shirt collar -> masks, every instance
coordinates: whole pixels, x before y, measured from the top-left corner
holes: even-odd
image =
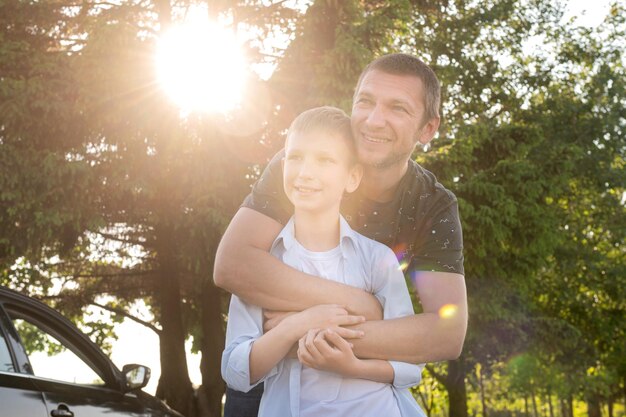
[[[343,216],[340,215],[340,245],[342,256],[345,258],[355,251],[357,239],[356,232],[351,228]],[[271,251],[274,252],[277,246],[281,245],[287,251],[291,249],[297,242],[295,238],[295,227],[294,218],[293,215],[272,244]]]

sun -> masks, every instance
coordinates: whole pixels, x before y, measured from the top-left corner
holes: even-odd
[[[235,107],[240,100],[244,89],[247,71],[247,64],[239,41],[233,32],[214,22],[209,21],[205,12],[199,11],[189,13],[184,23],[173,27],[160,38],[157,51],[156,63],[160,85],[183,111],[219,112],[223,113]]]

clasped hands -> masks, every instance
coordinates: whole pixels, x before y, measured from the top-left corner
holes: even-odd
[[[267,332],[278,326],[289,326],[299,338],[296,344],[288,356],[295,354],[301,363],[315,369],[335,372],[348,377],[355,373],[360,361],[354,354],[353,347],[349,340],[364,337],[364,332],[358,329],[345,327],[355,325],[365,322],[365,317],[350,314],[343,306],[326,304],[312,307],[300,312],[290,312],[264,311],[264,331]]]

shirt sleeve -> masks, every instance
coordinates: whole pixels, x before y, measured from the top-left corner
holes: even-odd
[[[261,176],[254,185],[250,193],[244,200],[241,206],[252,209],[265,215],[277,221],[282,225],[286,224],[293,213],[293,206],[285,194],[283,189],[282,160],[284,156],[284,150],[280,150],[272,159],[266,167]]]
[[[426,214],[416,213],[426,220],[418,233],[413,244],[413,254],[409,268],[412,271],[432,271],[464,274],[463,237],[457,199],[452,193],[440,187],[436,192],[434,197],[435,201]]]
[[[409,316],[415,314],[406,282],[395,255],[390,249],[380,244],[378,251],[381,255],[373,257],[375,263],[372,276],[374,281],[373,292],[383,307],[383,313],[384,319],[388,319]],[[394,370],[394,377],[393,386],[400,389],[407,388],[417,385],[421,382],[421,375],[424,365],[419,363],[419,365],[403,362],[393,361],[389,361]]]
[[[247,303],[233,294],[230,303],[226,339],[226,347],[222,355],[221,372],[223,378],[229,387],[238,391],[247,392],[257,385],[278,372],[278,365],[274,366],[268,374],[253,384],[250,383],[250,352],[253,344],[262,334],[262,312],[261,308]]]

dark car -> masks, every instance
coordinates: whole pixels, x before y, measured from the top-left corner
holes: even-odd
[[[150,369],[141,365],[126,365],[121,372],[101,350],[96,344],[59,313],[39,301],[0,286],[0,416],[23,417],[100,417],[137,416],[183,417],[159,400],[140,390],[148,383]]]

